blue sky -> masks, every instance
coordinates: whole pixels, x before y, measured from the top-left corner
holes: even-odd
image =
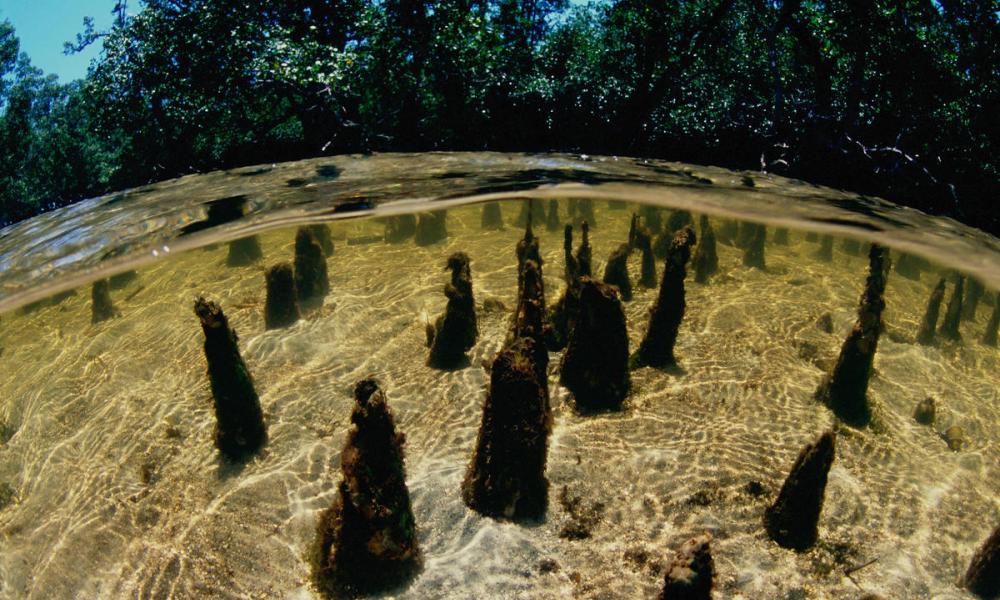
[[[92,16],[95,20],[95,27],[99,30],[108,28],[112,21],[111,12],[116,0],[0,0],[0,21],[9,20],[14,26],[21,45],[21,50],[29,55],[33,64],[47,73],[56,73],[63,83],[85,76],[91,58],[95,58],[99,51],[99,41],[87,49],[84,53],[67,56],[63,55],[63,42],[74,41],[77,33],[82,32],[84,16]]]

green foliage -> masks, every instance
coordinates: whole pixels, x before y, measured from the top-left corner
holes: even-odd
[[[31,68],[9,23],[0,24],[0,221],[8,221],[86,195],[198,171],[341,152],[438,149],[557,150],[654,156],[781,172],[866,193],[878,193],[926,209],[954,214],[987,229],[1000,230],[990,203],[1000,180],[1000,28],[997,0],[685,0],[678,2],[611,0],[571,5],[565,0],[243,0],[240,4],[197,0],[146,0],[133,16],[118,1],[111,30],[96,32],[89,21],[71,50],[102,40],[104,49],[85,80],[65,86]]]

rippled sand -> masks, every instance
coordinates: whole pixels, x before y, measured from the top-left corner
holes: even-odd
[[[919,283],[891,273],[886,294],[888,331],[881,339],[870,390],[883,429],[840,429],[816,549],[800,555],[767,540],[760,520],[801,447],[835,424],[831,413],[811,396],[853,322],[868,260],[842,253],[838,241],[832,264],[811,259],[817,246],[793,231],[790,246],[767,245],[767,272],[744,268],[739,249],[719,244],[721,271],[705,286],[688,281],[688,311],[677,343],[683,374],[644,369],[633,373],[633,391],[622,414],[576,416],[551,362],[550,384],[556,420],[549,453],[550,507],[545,522],[529,526],[485,519],[463,506],[458,489],[473,448],[488,376],[482,366],[499,348],[516,298],[514,246],[522,230],[480,231],[480,206],[448,210],[448,241],[430,246],[345,243],[382,230],[373,220],[333,223],[336,251],[329,259],[332,292],[323,307],[287,330],[264,331],[262,266],[292,258],[294,230],[263,233],[265,261],[256,267],[225,268],[226,245],[183,253],[141,271],[138,279],[111,294],[123,317],[91,326],[89,287],[57,305],[0,316],[0,428],[0,498],[11,496],[0,508],[0,598],[315,598],[306,557],[318,516],[333,500],[355,382],[370,373],[380,379],[406,439],[408,480],[425,560],[424,570],[397,596],[417,598],[654,598],[662,582],[661,567],[685,538],[707,529],[713,533],[717,598],[858,598],[862,589],[891,598],[967,598],[954,582],[1000,518],[1000,413],[996,376],[1000,352],[977,343],[991,309],[981,303],[974,323],[964,323],[965,343],[925,347],[912,343],[936,273],[925,272]],[[241,348],[256,380],[270,433],[265,452],[241,469],[222,464],[212,443],[214,416],[192,299],[199,293],[220,301],[241,338]],[[443,373],[425,367],[424,324],[444,309],[445,257],[460,249],[470,254],[481,333],[466,369]],[[627,234],[629,210],[612,210],[600,201],[592,240],[596,275]],[[535,227],[543,250],[547,301],[553,303],[563,290],[562,234]],[[632,349],[640,341],[656,291],[638,288],[626,307]],[[587,540],[562,539],[559,534],[571,519],[561,495],[598,517]],[[935,429],[917,425],[910,414],[928,394],[938,399],[939,419]],[[936,432],[956,423],[965,429],[967,448],[952,453]],[[835,333],[824,333],[814,322],[830,312]],[[502,300],[508,311],[483,311],[486,299]],[[508,224],[518,213],[517,204],[503,204]],[[629,261],[634,283],[638,280],[638,256]],[[845,577],[845,570],[874,559],[872,564]],[[749,482],[763,483],[763,495],[752,495]]]

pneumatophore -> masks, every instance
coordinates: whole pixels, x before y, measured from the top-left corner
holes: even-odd
[[[685,309],[685,295],[684,280],[686,276],[686,265],[691,255],[691,247],[697,241],[694,232],[690,227],[686,227],[674,236],[666,258],[664,271],[657,300],[650,313],[649,325],[638,350],[631,360],[633,366],[643,366],[664,367],[676,364],[674,353],[674,347]]]
[[[259,240],[255,235],[245,237],[231,241],[228,246],[227,265],[231,267],[246,266],[255,263],[263,258],[263,254]]]
[[[707,283],[709,277],[718,271],[718,259],[715,233],[707,216],[700,215],[700,234],[697,246],[692,261],[695,282],[700,283]]]
[[[194,311],[199,320],[205,337],[204,348],[211,390],[213,395],[216,415],[215,444],[224,457],[233,461],[245,460],[258,451],[266,441],[267,434],[259,399],[250,373],[240,354],[236,332],[229,325],[227,319],[219,305],[200,297],[194,302]]]
[[[502,230],[504,227],[501,209],[499,202],[489,202],[483,205],[481,217],[481,228],[487,230]]]
[[[445,269],[451,271],[451,279],[444,289],[445,295],[448,299],[446,310],[428,330],[428,344],[431,348],[427,365],[435,368],[448,369],[456,368],[466,361],[466,353],[474,344],[478,336],[478,329],[474,303],[469,256],[463,252],[457,252],[448,257]]]
[[[326,259],[320,243],[316,239],[310,227],[299,227],[296,233],[295,242],[294,269],[295,283],[299,301],[305,304],[322,304],[322,300],[328,293],[330,289]]]
[[[945,290],[945,279],[941,278],[931,293],[916,339],[921,345],[928,345],[933,343],[935,338],[935,333]]]
[[[623,243],[610,255],[606,265],[603,277],[603,282],[617,287],[622,301],[631,301],[632,297],[632,287],[628,271],[627,261],[630,254],[630,249],[628,243]]]
[[[842,347],[833,371],[822,380],[815,397],[826,404],[842,421],[855,426],[865,426],[870,422],[871,412],[867,396],[868,383],[873,369],[873,360],[883,326],[882,313],[885,307],[884,293],[890,262],[888,251],[883,247],[873,244],[869,253],[869,272],[859,305],[857,320]]]
[[[419,214],[415,234],[415,243],[419,246],[427,246],[442,241],[447,238],[447,211],[443,209]]]
[[[354,392],[355,402],[351,416],[352,428],[349,432],[341,456],[341,480],[333,505],[321,514],[317,529],[316,576],[321,589],[346,591],[351,594],[380,592],[398,586],[419,570],[421,557],[409,492],[406,483],[403,446],[406,437],[397,430],[384,393],[374,379],[369,378],[357,383]]]
[[[105,279],[95,281],[92,285],[92,301],[91,303],[92,315],[91,323],[95,324],[115,317],[117,313],[112,301],[109,282]]]
[[[765,260],[766,227],[762,224],[753,224],[747,223],[743,228],[752,227],[751,235],[744,246],[743,265],[753,268],[762,269],[766,269]]]
[[[938,332],[944,338],[956,341],[961,340],[961,335],[959,329],[961,321],[961,317],[963,301],[963,294],[965,278],[960,275],[956,274],[953,292],[948,304],[945,315]]]
[[[577,409],[582,411],[615,410],[620,408],[630,388],[628,336],[624,311],[615,289],[607,284],[584,276],[580,283],[579,307],[575,325],[572,329],[560,368],[560,382],[572,393]]]
[[[655,258],[652,246],[652,236],[649,230],[640,223],[638,215],[633,214],[629,237],[629,243],[632,248],[640,251],[641,255],[641,261],[639,285],[645,288],[651,288],[655,287],[657,283],[657,279],[655,267]]]
[[[802,552],[812,547],[818,539],[818,523],[824,500],[828,474],[835,456],[835,438],[833,432],[824,432],[816,441],[807,445],[800,453],[783,485],[775,502],[765,510],[764,523],[769,537],[780,546]]]
[[[266,292],[264,315],[266,329],[271,329],[287,327],[298,321],[301,316],[292,265],[286,263],[281,263],[271,267],[265,272]]]
[[[973,557],[963,579],[964,586],[971,592],[984,599],[992,599],[1000,597],[1000,526],[997,526]]]
[[[997,293],[994,298],[993,309],[991,316],[986,326],[982,339],[982,343],[988,345],[993,346],[997,346],[998,328],[1000,325],[1000,293]]]

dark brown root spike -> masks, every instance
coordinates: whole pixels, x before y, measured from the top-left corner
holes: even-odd
[[[633,214],[629,235],[629,244],[631,249],[638,249],[641,253],[641,267],[639,283],[640,287],[650,288],[655,287],[657,282],[655,267],[655,258],[652,246],[652,236],[649,230],[640,223],[638,215]]]
[[[961,340],[961,335],[959,330],[963,301],[964,282],[965,278],[960,275],[956,275],[955,280],[955,285],[952,296],[948,304],[945,315],[938,332],[944,338],[956,341]]]
[[[463,501],[472,509],[487,516],[519,520],[542,518],[547,508],[549,483],[545,475],[548,439],[551,432],[552,420],[548,399],[547,382],[536,364],[536,357],[545,350],[533,338],[518,338],[501,350],[492,363],[489,389],[483,408],[482,420],[477,439],[475,451],[462,484]]]
[[[583,221],[581,225],[582,235],[582,242],[576,254],[577,272],[577,277],[592,276],[592,251],[589,240],[589,226],[587,221]]]
[[[558,231],[561,225],[561,221],[559,217],[558,206],[558,201],[554,199],[549,201],[548,210],[546,218],[546,229],[549,231]]]
[[[501,208],[498,202],[489,202],[483,205],[481,220],[481,229],[488,230],[500,230],[504,229]]]
[[[295,285],[300,302],[304,304],[312,303],[321,305],[323,300],[330,290],[326,259],[321,246],[309,227],[299,227],[296,233],[295,242],[294,269]]]
[[[980,300],[985,292],[983,284],[973,277],[968,277],[966,283],[965,296],[961,315],[963,320],[968,321],[974,320]]]
[[[564,246],[565,268],[565,279],[568,285],[573,285],[575,281],[579,276],[579,266],[572,252],[573,232],[572,225],[566,224],[564,231]]]
[[[1000,526],[998,526],[978,550],[973,557],[963,579],[964,586],[971,592],[984,599],[1000,598]]]
[[[417,227],[417,217],[412,214],[403,214],[405,215],[388,216],[384,222],[384,240],[388,243],[393,244],[397,244],[415,236]]]
[[[873,243],[869,253],[869,272],[859,305],[858,318],[852,330],[843,344],[834,369],[821,383],[815,397],[826,404],[844,422],[857,427],[867,426],[872,416],[867,397],[867,387],[873,368],[873,360],[883,326],[882,315],[885,305],[883,296],[890,264],[888,250]]]
[[[94,282],[92,286],[92,317],[91,322],[94,324],[110,319],[117,316],[117,312],[113,304],[110,293],[110,286],[108,280],[103,279]]]
[[[622,300],[627,302],[632,300],[632,287],[627,267],[627,263],[630,252],[629,244],[622,244],[613,252],[609,258],[604,271],[603,281],[608,284],[616,286],[618,289]]]
[[[746,266],[763,270],[766,268],[765,257],[766,227],[761,224],[748,224],[744,225],[745,230],[750,228],[749,238],[745,247],[743,258],[743,264]]]
[[[982,343],[991,346],[997,346],[998,330],[1000,327],[1000,293],[997,293],[994,299],[993,309],[982,338]]]
[[[334,505],[321,515],[317,533],[316,580],[323,590],[368,594],[391,589],[403,583],[420,568],[420,555],[410,497],[405,481],[404,451],[405,436],[397,431],[383,392],[374,380],[366,379],[357,384],[354,391],[355,403],[351,416],[352,427],[344,446],[341,465],[342,479]]]
[[[833,236],[828,234],[822,236],[820,240],[820,247],[813,255],[815,259],[824,262],[831,262],[833,258]]]
[[[321,223],[307,226],[321,247],[325,257],[329,257],[333,255],[335,249],[329,225]]]
[[[945,289],[945,279],[941,278],[932,292],[916,338],[918,342],[923,345],[928,345],[933,343],[941,306],[943,300]]]
[[[711,275],[718,271],[718,259],[715,233],[706,215],[700,215],[700,235],[698,244],[692,260],[695,283],[706,283]]]
[[[266,296],[264,314],[266,330],[291,326],[301,318],[293,270],[291,265],[287,263],[281,263],[272,267],[265,273],[266,291]]]
[[[673,350],[685,309],[685,297],[684,280],[686,276],[686,265],[691,255],[691,246],[696,243],[696,237],[692,228],[687,226],[674,236],[666,258],[664,271],[657,300],[651,311],[649,324],[645,336],[631,362],[636,367],[646,365],[661,368],[676,364]]]
[[[448,237],[447,228],[447,210],[438,210],[419,214],[414,236],[416,245],[419,246],[427,246],[442,241]]]
[[[625,314],[613,287],[584,276],[581,280],[578,315],[562,360],[560,372],[560,381],[573,395],[577,409],[582,411],[619,410],[629,391],[630,385],[628,366],[628,338]]]
[[[451,281],[446,286],[444,291],[448,301],[445,312],[427,332],[428,344],[431,348],[427,364],[433,368],[450,369],[460,366],[467,361],[466,353],[475,343],[478,337],[478,328],[475,310],[469,256],[463,252],[458,252],[451,255],[446,264],[446,269],[451,271]]]
[[[199,297],[194,303],[194,312],[198,317],[205,336],[204,351],[208,367],[208,374],[215,405],[216,420],[215,443],[221,454],[229,460],[243,461],[258,451],[266,441],[267,433],[259,400],[249,371],[239,352],[237,335],[229,326],[227,319],[218,304]]]
[[[824,433],[814,442],[806,446],[800,453],[783,485],[775,502],[765,510],[764,521],[768,536],[782,547],[802,551],[812,548],[818,538],[818,523],[823,504],[828,473],[835,456],[835,435],[829,431]]]
[[[256,262],[263,258],[263,253],[257,236],[250,236],[235,240],[228,245],[227,266],[232,267],[247,266]]]

